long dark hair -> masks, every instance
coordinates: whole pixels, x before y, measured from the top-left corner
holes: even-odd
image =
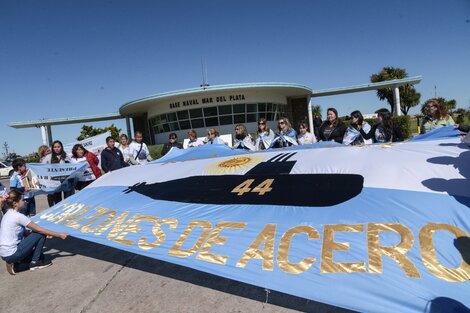
[[[351,122],[351,126],[352,126],[357,129],[357,125],[361,125],[362,126],[364,119],[362,113],[358,110],[354,110],[350,115],[351,118],[353,118],[353,117],[358,119],[356,124],[352,124]]]
[[[65,160],[66,156],[66,154],[63,148],[63,145],[61,141],[57,140],[53,142],[51,152],[51,163],[60,163],[61,158],[62,159]],[[61,152],[58,154],[55,153],[54,148],[53,148],[55,144],[59,144],[61,148]]]
[[[426,106],[431,105],[437,108],[436,109],[436,110],[433,117],[432,118],[440,119],[444,119],[445,118],[449,115],[448,112],[447,108],[445,104],[442,100],[443,99],[436,98],[435,98],[428,100],[425,104]]]
[[[88,151],[87,148],[86,150],[82,144],[75,144],[72,149],[72,154],[74,158],[78,159],[79,157],[77,153],[77,151],[80,147],[84,152],[83,156],[85,156]]]
[[[268,132],[269,134],[270,130],[270,129],[267,123],[267,120],[264,118],[259,118],[258,123],[258,128],[257,133],[259,134],[263,132]],[[262,121],[264,123],[265,127],[264,131],[261,131],[259,125]]]
[[[390,140],[391,136],[392,136],[393,132],[394,125],[391,117],[391,113],[387,110],[381,110],[377,111],[378,116],[380,116],[382,120],[382,122],[381,123],[384,130],[385,134],[387,140]]]

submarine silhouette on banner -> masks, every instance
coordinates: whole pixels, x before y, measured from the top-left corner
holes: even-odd
[[[124,190],[125,193],[135,192],[157,200],[163,200],[188,203],[213,204],[283,205],[290,206],[300,206],[319,207],[336,205],[351,199],[358,195],[362,191],[364,179],[362,175],[354,174],[289,174],[297,161],[288,161],[296,152],[291,153],[281,153],[266,161],[256,165],[244,175],[202,175],[149,184],[145,182],[135,184]]]

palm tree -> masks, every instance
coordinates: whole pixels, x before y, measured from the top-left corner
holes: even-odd
[[[401,110],[403,114],[407,115],[410,108],[415,106],[419,104],[421,94],[417,92],[413,86],[408,84],[399,87]],[[373,83],[397,79],[402,79],[408,77],[408,75],[405,69],[390,67],[384,67],[379,73],[371,75],[370,79]],[[393,88],[384,88],[377,90],[377,95],[380,100],[385,100],[389,103],[392,113],[395,113],[394,100],[393,92],[394,93]]]
[[[319,105],[316,105],[312,106],[312,114],[314,117],[317,116],[321,118],[321,111],[322,111],[320,106]]]

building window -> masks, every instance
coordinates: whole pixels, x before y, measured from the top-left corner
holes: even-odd
[[[227,125],[234,124],[233,122],[232,115],[226,115],[224,116],[219,116],[219,125]]]
[[[191,122],[192,128],[204,128],[204,120],[201,118],[197,118],[199,119],[192,119]]]
[[[149,119],[149,123],[154,134],[172,131],[183,130],[194,128],[201,128],[216,127],[220,125],[226,125],[242,123],[250,123],[255,122],[261,117],[265,118],[269,121],[277,120],[281,117],[286,115],[287,105],[272,103],[243,103],[239,104],[215,106],[211,107],[178,111],[156,116]]]
[[[217,116],[218,112],[217,114],[217,107],[207,107],[209,108],[205,108],[203,109],[204,113],[205,118],[206,117],[213,116]]]
[[[236,113],[245,113],[245,104],[235,104],[237,105],[233,105],[233,112]]]
[[[177,112],[178,120],[184,120],[189,119],[189,114],[187,110],[182,110],[184,111],[179,111]]]
[[[189,110],[189,111],[191,119],[198,118],[202,117],[203,116],[202,113],[202,109],[193,109]]]
[[[205,118],[205,123],[206,127],[211,127],[218,126],[218,118],[216,117],[212,117],[208,118]]]
[[[179,125],[181,130],[188,129],[192,128],[191,127],[190,122],[189,120],[182,120],[184,121],[179,121]]]
[[[219,106],[219,115],[233,114],[232,113],[232,105],[226,105],[222,106]]]

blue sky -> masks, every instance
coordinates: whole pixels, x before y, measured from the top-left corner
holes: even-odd
[[[208,82],[212,85],[234,83],[265,82],[289,82],[303,84],[315,90],[367,83],[371,74],[378,72],[385,66],[405,67],[410,76],[423,75],[423,81],[415,87],[422,95],[422,101],[434,96],[436,86],[438,96],[456,99],[459,107],[468,108],[470,104],[470,0],[432,1],[349,1],[345,0],[315,1],[122,1],[0,1],[0,143],[7,141],[11,150],[21,154],[32,152],[42,143],[39,129],[14,129],[6,125],[10,122],[39,119],[88,115],[116,112],[126,102],[157,93],[195,87],[201,84],[201,58],[207,62]],[[388,104],[379,101],[374,92],[320,98],[315,102],[325,108],[335,106],[342,116],[356,109],[369,113]],[[53,127],[54,139],[70,142],[78,136],[81,125]],[[125,122],[119,120],[114,123],[124,130]],[[91,124],[106,127],[114,121]]]

